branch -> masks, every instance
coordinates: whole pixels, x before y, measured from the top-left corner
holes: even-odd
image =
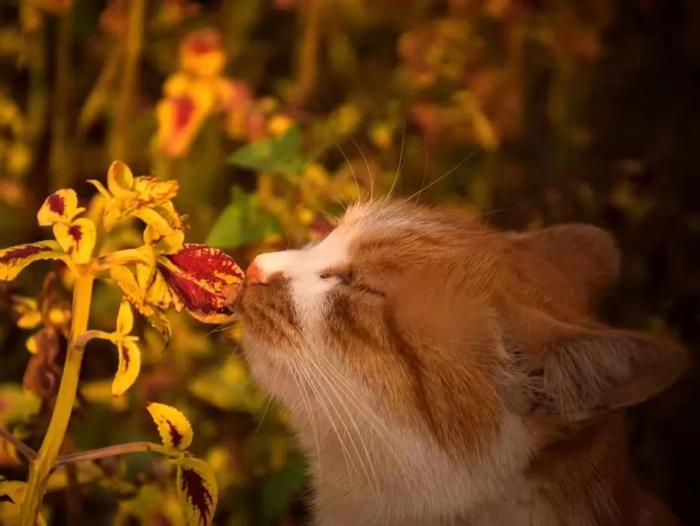
[[[17,438],[8,430],[1,425],[0,426],[0,435],[4,438],[10,443],[25,457],[30,461],[34,460],[37,456],[37,452],[23,442]]]
[[[69,463],[89,461],[132,453],[154,451],[168,456],[172,454],[163,445],[151,442],[141,441],[114,445],[96,449],[78,452],[62,455],[57,458],[56,465],[61,466]]]

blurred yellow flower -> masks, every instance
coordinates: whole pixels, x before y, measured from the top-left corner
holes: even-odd
[[[175,73],[166,83],[164,88],[165,96],[158,104],[156,108],[156,114],[158,122],[158,131],[156,137],[157,149],[166,155],[173,157],[179,156],[186,152],[207,116],[211,113],[217,100],[217,83],[211,80],[192,77],[182,73]]]
[[[195,75],[202,76],[214,76],[220,74],[226,62],[226,55],[223,47],[221,34],[217,31],[211,28],[207,28],[192,33],[185,38],[180,49],[180,61],[182,69]]]

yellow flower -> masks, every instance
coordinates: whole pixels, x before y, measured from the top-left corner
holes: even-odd
[[[18,328],[25,329],[33,329],[39,326],[42,320],[41,311],[39,310],[38,303],[35,299],[27,297],[17,296],[12,296],[12,313],[17,317],[16,324]]]
[[[230,320],[232,315],[231,306],[244,278],[243,272],[230,257],[221,251],[205,245],[185,244],[174,254],[157,254],[152,248],[144,247],[130,251],[125,257],[115,254],[121,263],[110,266],[111,276],[130,301],[164,337],[169,338],[170,327],[162,311],[170,309],[180,310],[184,309],[195,318],[206,323],[222,323]]]
[[[271,117],[267,123],[267,127],[270,134],[274,136],[279,136],[284,134],[295,122],[289,117],[283,114],[278,114]]]
[[[52,226],[54,236],[63,250],[72,257],[73,261],[79,264],[85,264],[90,260],[96,241],[96,227],[91,219],[75,217],[86,210],[77,206],[77,195],[73,189],[61,189],[47,197],[37,215],[39,226]]]
[[[53,226],[54,235],[63,250],[70,255],[75,262],[79,264],[85,264],[90,260],[96,241],[96,229],[92,220],[85,218],[80,218],[73,221],[69,224],[57,223]]]
[[[214,76],[219,74],[222,70],[226,61],[226,55],[222,43],[222,38],[219,32],[213,29],[203,29],[192,33],[186,37],[181,46],[180,51],[180,60],[182,69],[198,76]]]
[[[166,96],[157,104],[156,113],[158,124],[158,131],[155,139],[157,148],[166,155],[173,157],[180,156],[186,152],[207,116],[211,113],[217,101],[218,89],[218,83],[214,80],[197,78],[183,73],[177,73],[166,82],[164,90]]]
[[[98,331],[88,331],[89,337],[109,340],[116,346],[118,354],[118,368],[111,389],[113,395],[118,396],[122,395],[136,380],[140,371],[141,361],[141,354],[137,343],[138,337],[130,335],[134,321],[132,309],[128,301],[122,300],[118,313],[115,332],[109,333]]]
[[[174,210],[170,201],[178,193],[178,181],[170,180],[163,181],[149,176],[134,177],[129,167],[120,161],[114,161],[108,170],[107,189],[99,181],[93,180],[88,181],[95,186],[103,197],[107,200],[103,217],[103,222],[105,229],[109,230],[119,221],[131,216],[135,216],[142,220],[148,225],[154,225],[161,230],[166,229],[171,224],[180,229],[182,225]]]
[[[79,214],[86,210],[78,206],[78,201],[76,192],[71,189],[62,189],[53,193],[47,197],[37,214],[37,218],[39,226],[51,226],[57,223],[63,223],[68,224]]]

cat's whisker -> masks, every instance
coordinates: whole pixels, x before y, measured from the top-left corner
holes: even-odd
[[[340,145],[336,143],[335,145],[342,155],[346,162],[353,178],[357,197],[358,204],[361,200],[361,195],[359,183],[354,168],[351,163],[348,157]]]
[[[317,377],[323,380],[331,393],[336,397],[338,404],[342,407],[356,432],[359,441],[370,469],[373,480],[378,482],[378,478],[377,473],[365,440],[363,440],[363,434],[351,412],[348,408],[343,398],[338,391],[338,386],[330,381],[326,371],[324,371],[315,363],[313,359],[309,359],[308,363],[314,366],[318,374]],[[349,432],[348,436],[352,439]]]
[[[453,167],[421,189],[405,199],[405,201],[409,201],[420,196],[423,193],[438,183],[445,179],[455,171],[463,165],[470,160],[477,154],[471,153],[463,159]]]
[[[404,118],[402,132],[402,136],[399,159],[394,179],[388,193],[384,198],[388,201],[392,196],[400,176],[403,165],[404,154],[406,134],[406,121]]]
[[[308,414],[311,425],[316,448],[318,469],[317,475],[320,481],[322,474],[322,470],[320,437],[313,409],[307,392],[304,386],[302,385],[298,370],[292,360],[291,364],[295,370],[295,374],[291,375],[298,389],[302,395],[302,403],[306,405],[306,410]],[[300,355],[299,350],[296,355]]]
[[[354,450],[356,454],[356,459],[365,473],[365,478],[370,479],[366,464],[362,458],[362,455],[353,437],[353,436],[339,412],[337,404],[333,404],[329,397],[329,394],[335,394],[332,386],[329,385],[329,390],[327,391],[318,388],[313,379],[313,377],[306,368],[306,367],[303,361],[298,364],[301,369],[305,371],[305,376],[308,380],[310,386],[314,391],[319,399],[323,398],[327,402],[329,407],[335,412],[336,416],[346,435],[351,446]],[[339,441],[342,441],[340,434],[338,434]]]
[[[262,427],[266,417],[271,407],[276,401],[272,395],[268,394],[266,406],[260,419],[254,431],[250,437],[254,437],[259,431]],[[283,370],[278,368],[274,377],[275,384],[278,380]]]
[[[349,138],[353,143],[360,154],[365,164],[370,183],[370,190],[369,201],[372,201],[374,197],[374,188],[375,186],[374,175],[367,158],[364,153],[360,146],[354,138]]]
[[[329,377],[328,381],[338,389],[342,390],[345,398],[367,422],[375,432],[376,436],[393,456],[401,468],[407,468],[404,460],[398,454],[398,447],[392,447],[387,437],[393,439],[393,435],[389,430],[385,423],[377,416],[372,408],[354,392],[345,379],[330,362],[326,357],[321,354],[316,354],[317,358],[321,359],[326,361],[327,367],[322,369],[319,365],[312,361],[309,362],[321,373],[325,373]],[[394,446],[400,445],[394,440],[392,440]]]

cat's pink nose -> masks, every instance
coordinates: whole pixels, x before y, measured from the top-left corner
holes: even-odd
[[[264,276],[260,267],[254,260],[246,270],[246,279],[248,284],[265,284]]]
[[[246,271],[246,280],[249,285],[267,285],[275,278],[280,277],[282,273],[278,271],[266,272],[261,266],[256,258],[248,267]]]

